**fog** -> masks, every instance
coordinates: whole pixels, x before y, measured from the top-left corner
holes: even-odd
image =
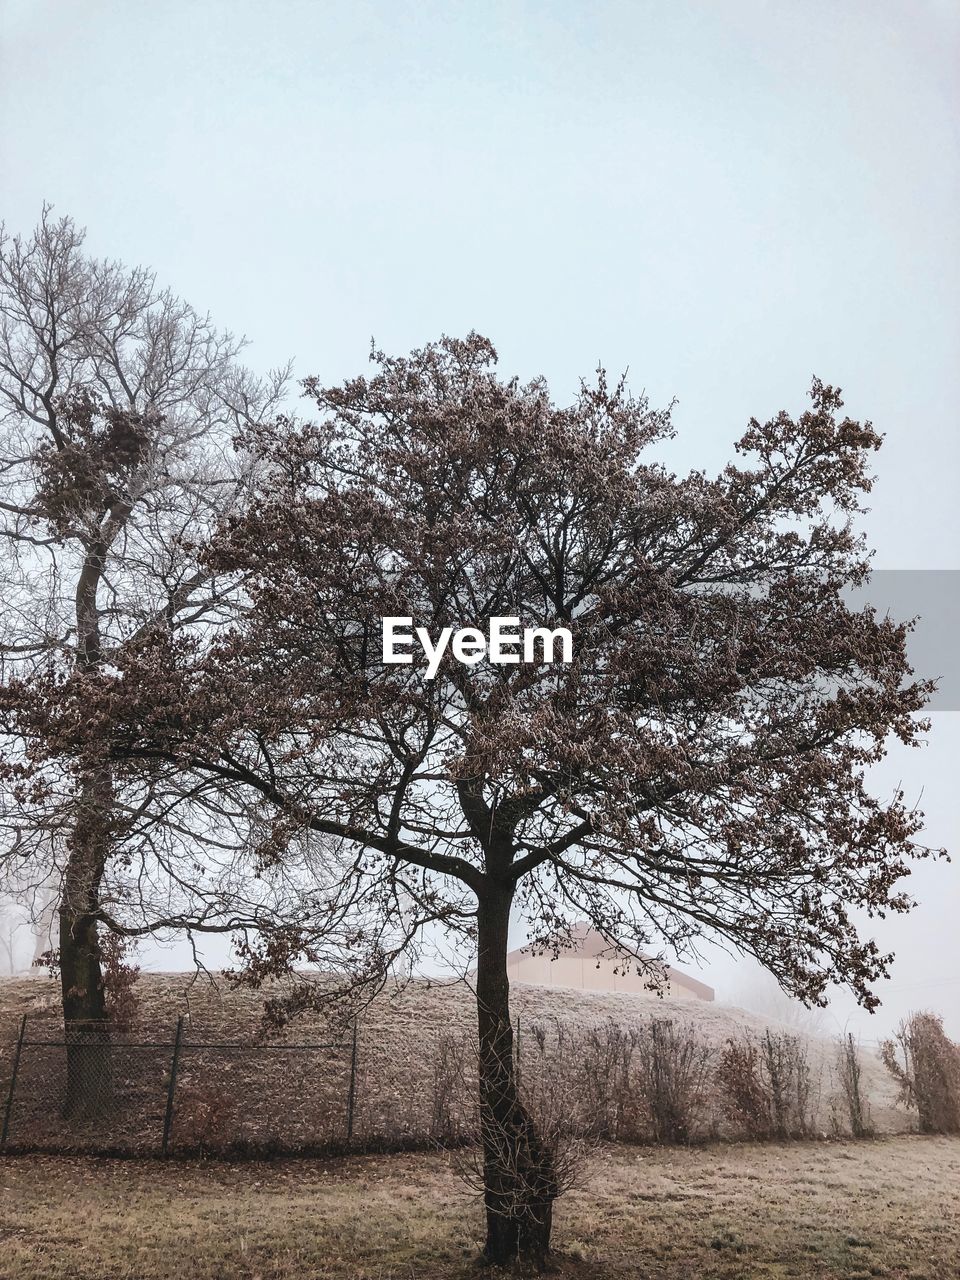
[[[30,230],[45,200],[88,227],[91,252],[155,267],[161,281],[251,340],[248,362],[262,370],[293,357],[297,374],[335,381],[363,370],[371,338],[391,352],[476,328],[497,343],[504,372],[546,376],[561,400],[601,361],[659,404],[677,399],[672,466],[721,467],[749,417],[802,411],[812,374],[843,387],[850,415],[868,417],[887,435],[866,527],[880,570],[904,570],[906,587],[886,585],[894,605],[925,597],[917,664],[945,680],[924,751],[893,751],[875,775],[878,789],[901,786],[928,814],[928,843],[956,848],[960,697],[949,695],[958,574],[918,579],[925,570],[958,570],[960,343],[956,97],[960,11],[950,0],[774,3],[417,4],[167,0],[162,6],[5,0],[0,54],[0,212],[11,230]],[[827,1017],[873,1039],[910,1008],[935,1008],[960,1037],[960,890],[956,865],[919,863],[909,886],[919,905],[909,917],[870,922],[875,937],[898,955],[880,1013],[870,1019],[840,996]],[[747,999],[760,988],[750,966],[706,949],[700,970],[724,1000]],[[187,947],[144,949],[144,966],[170,969],[191,963]]]

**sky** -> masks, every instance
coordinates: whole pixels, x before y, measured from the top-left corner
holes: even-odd
[[[719,468],[750,417],[802,411],[812,374],[843,388],[851,416],[870,418],[886,436],[866,527],[880,570],[959,571],[960,221],[957,93],[960,9],[952,0],[658,0],[484,3],[168,0],[149,6],[101,0],[0,0],[0,215],[11,230],[29,231],[45,201],[86,227],[92,253],[153,266],[162,282],[250,341],[248,363],[261,370],[293,359],[296,373],[334,382],[363,370],[372,339],[392,353],[475,328],[496,342],[505,373],[545,374],[561,401],[601,362],[661,405],[676,399],[673,466]],[[872,1037],[908,1008],[935,1007],[960,1037],[960,870],[924,864],[910,885],[921,905],[911,917],[884,923],[876,936],[899,954],[881,1016],[866,1020],[838,1001],[835,1016]],[[937,709],[926,751],[891,755],[876,782],[922,796],[932,845],[956,846],[959,713]],[[744,966],[710,955],[705,973],[726,999],[750,985]],[[955,573],[924,578],[929,613],[957,597]],[[945,665],[951,656],[942,619],[926,629]],[[147,960],[171,968],[180,952]]]

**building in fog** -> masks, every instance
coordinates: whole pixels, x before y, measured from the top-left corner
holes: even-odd
[[[652,975],[641,975],[635,971],[622,972],[629,967],[627,963],[602,954],[608,946],[599,935],[585,923],[571,929],[572,946],[563,949],[555,960],[549,953],[537,956],[519,948],[508,953],[508,975],[511,983],[516,982],[581,990],[603,991],[650,994],[649,983]],[[679,998],[713,1001],[716,996],[712,988],[671,966],[665,966],[666,981],[662,989],[664,995]]]

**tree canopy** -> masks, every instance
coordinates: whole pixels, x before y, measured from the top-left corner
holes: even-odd
[[[642,966],[663,945],[680,955],[700,937],[719,938],[756,957],[792,994],[821,1003],[831,982],[846,984],[868,1008],[889,960],[861,930],[863,918],[911,906],[900,885],[918,855],[920,819],[899,794],[878,800],[865,777],[892,734],[908,745],[920,741],[930,684],[911,679],[904,624],[849,604],[845,590],[866,580],[870,555],[857,525],[880,435],[843,415],[840,391],[814,380],[805,412],[749,423],[732,462],[716,475],[671,473],[656,457],[672,420],[601,373],[567,407],[554,404],[545,382],[498,378],[493,345],[474,333],[395,358],[375,352],[373,373],[332,388],[307,380],[317,419],[250,425],[240,443],[256,461],[254,493],[197,554],[243,595],[242,612],[222,626],[142,632],[115,654],[111,670],[65,670],[29,687],[47,718],[47,750],[108,763],[119,777],[148,773],[185,778],[184,803],[229,810],[258,877],[294,876],[303,888],[287,912],[248,915],[245,959],[254,981],[320,956],[331,942],[356,953],[363,976],[377,975],[430,921],[469,937],[476,950],[483,1107],[515,1149],[508,1178],[487,1141],[488,1253],[506,1257],[536,1219],[541,1234],[555,1188],[512,1079],[506,948],[511,910],[525,917],[536,943],[561,947],[569,924],[586,918],[624,958]],[[423,664],[384,665],[380,650],[383,617],[409,617],[431,634],[513,615],[522,626],[570,629],[572,661],[467,665],[448,650],[430,679]],[[91,734],[88,707],[104,710]]]
[[[158,285],[151,271],[90,257],[77,225],[46,210],[30,236],[11,236],[0,226],[0,655],[4,680],[1,697],[0,881],[48,919],[54,906],[59,916],[57,943],[48,959],[59,964],[65,1017],[75,1027],[102,1022],[106,1011],[98,929],[108,917],[143,928],[187,912],[194,922],[210,913],[210,899],[176,869],[183,835],[161,821],[171,801],[146,774],[119,779],[107,757],[56,753],[41,690],[74,677],[77,689],[113,668],[114,654],[160,626],[168,632],[223,617],[229,602],[194,550],[240,498],[249,477],[244,461],[232,448],[233,433],[260,414],[275,415],[287,374],[257,379],[237,360],[243,343]],[[92,738],[106,734],[106,721],[96,705],[72,706]],[[70,1097],[82,1101],[84,1064],[94,1060],[78,1050],[70,1056]]]

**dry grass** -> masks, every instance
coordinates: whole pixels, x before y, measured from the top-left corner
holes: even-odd
[[[441,1156],[405,1155],[321,1162],[285,1160],[267,1164],[190,1163],[22,1157],[0,1163],[0,1272],[5,1280],[340,1280],[448,1280],[475,1275],[481,1224],[478,1207],[465,1200],[447,1161]],[[556,1243],[562,1252],[558,1275],[585,1280],[787,1280],[864,1280],[873,1275],[898,1280],[949,1280],[960,1275],[960,1139],[899,1137],[858,1143],[711,1146],[699,1149],[605,1148],[596,1154],[586,1187],[558,1205]]]

